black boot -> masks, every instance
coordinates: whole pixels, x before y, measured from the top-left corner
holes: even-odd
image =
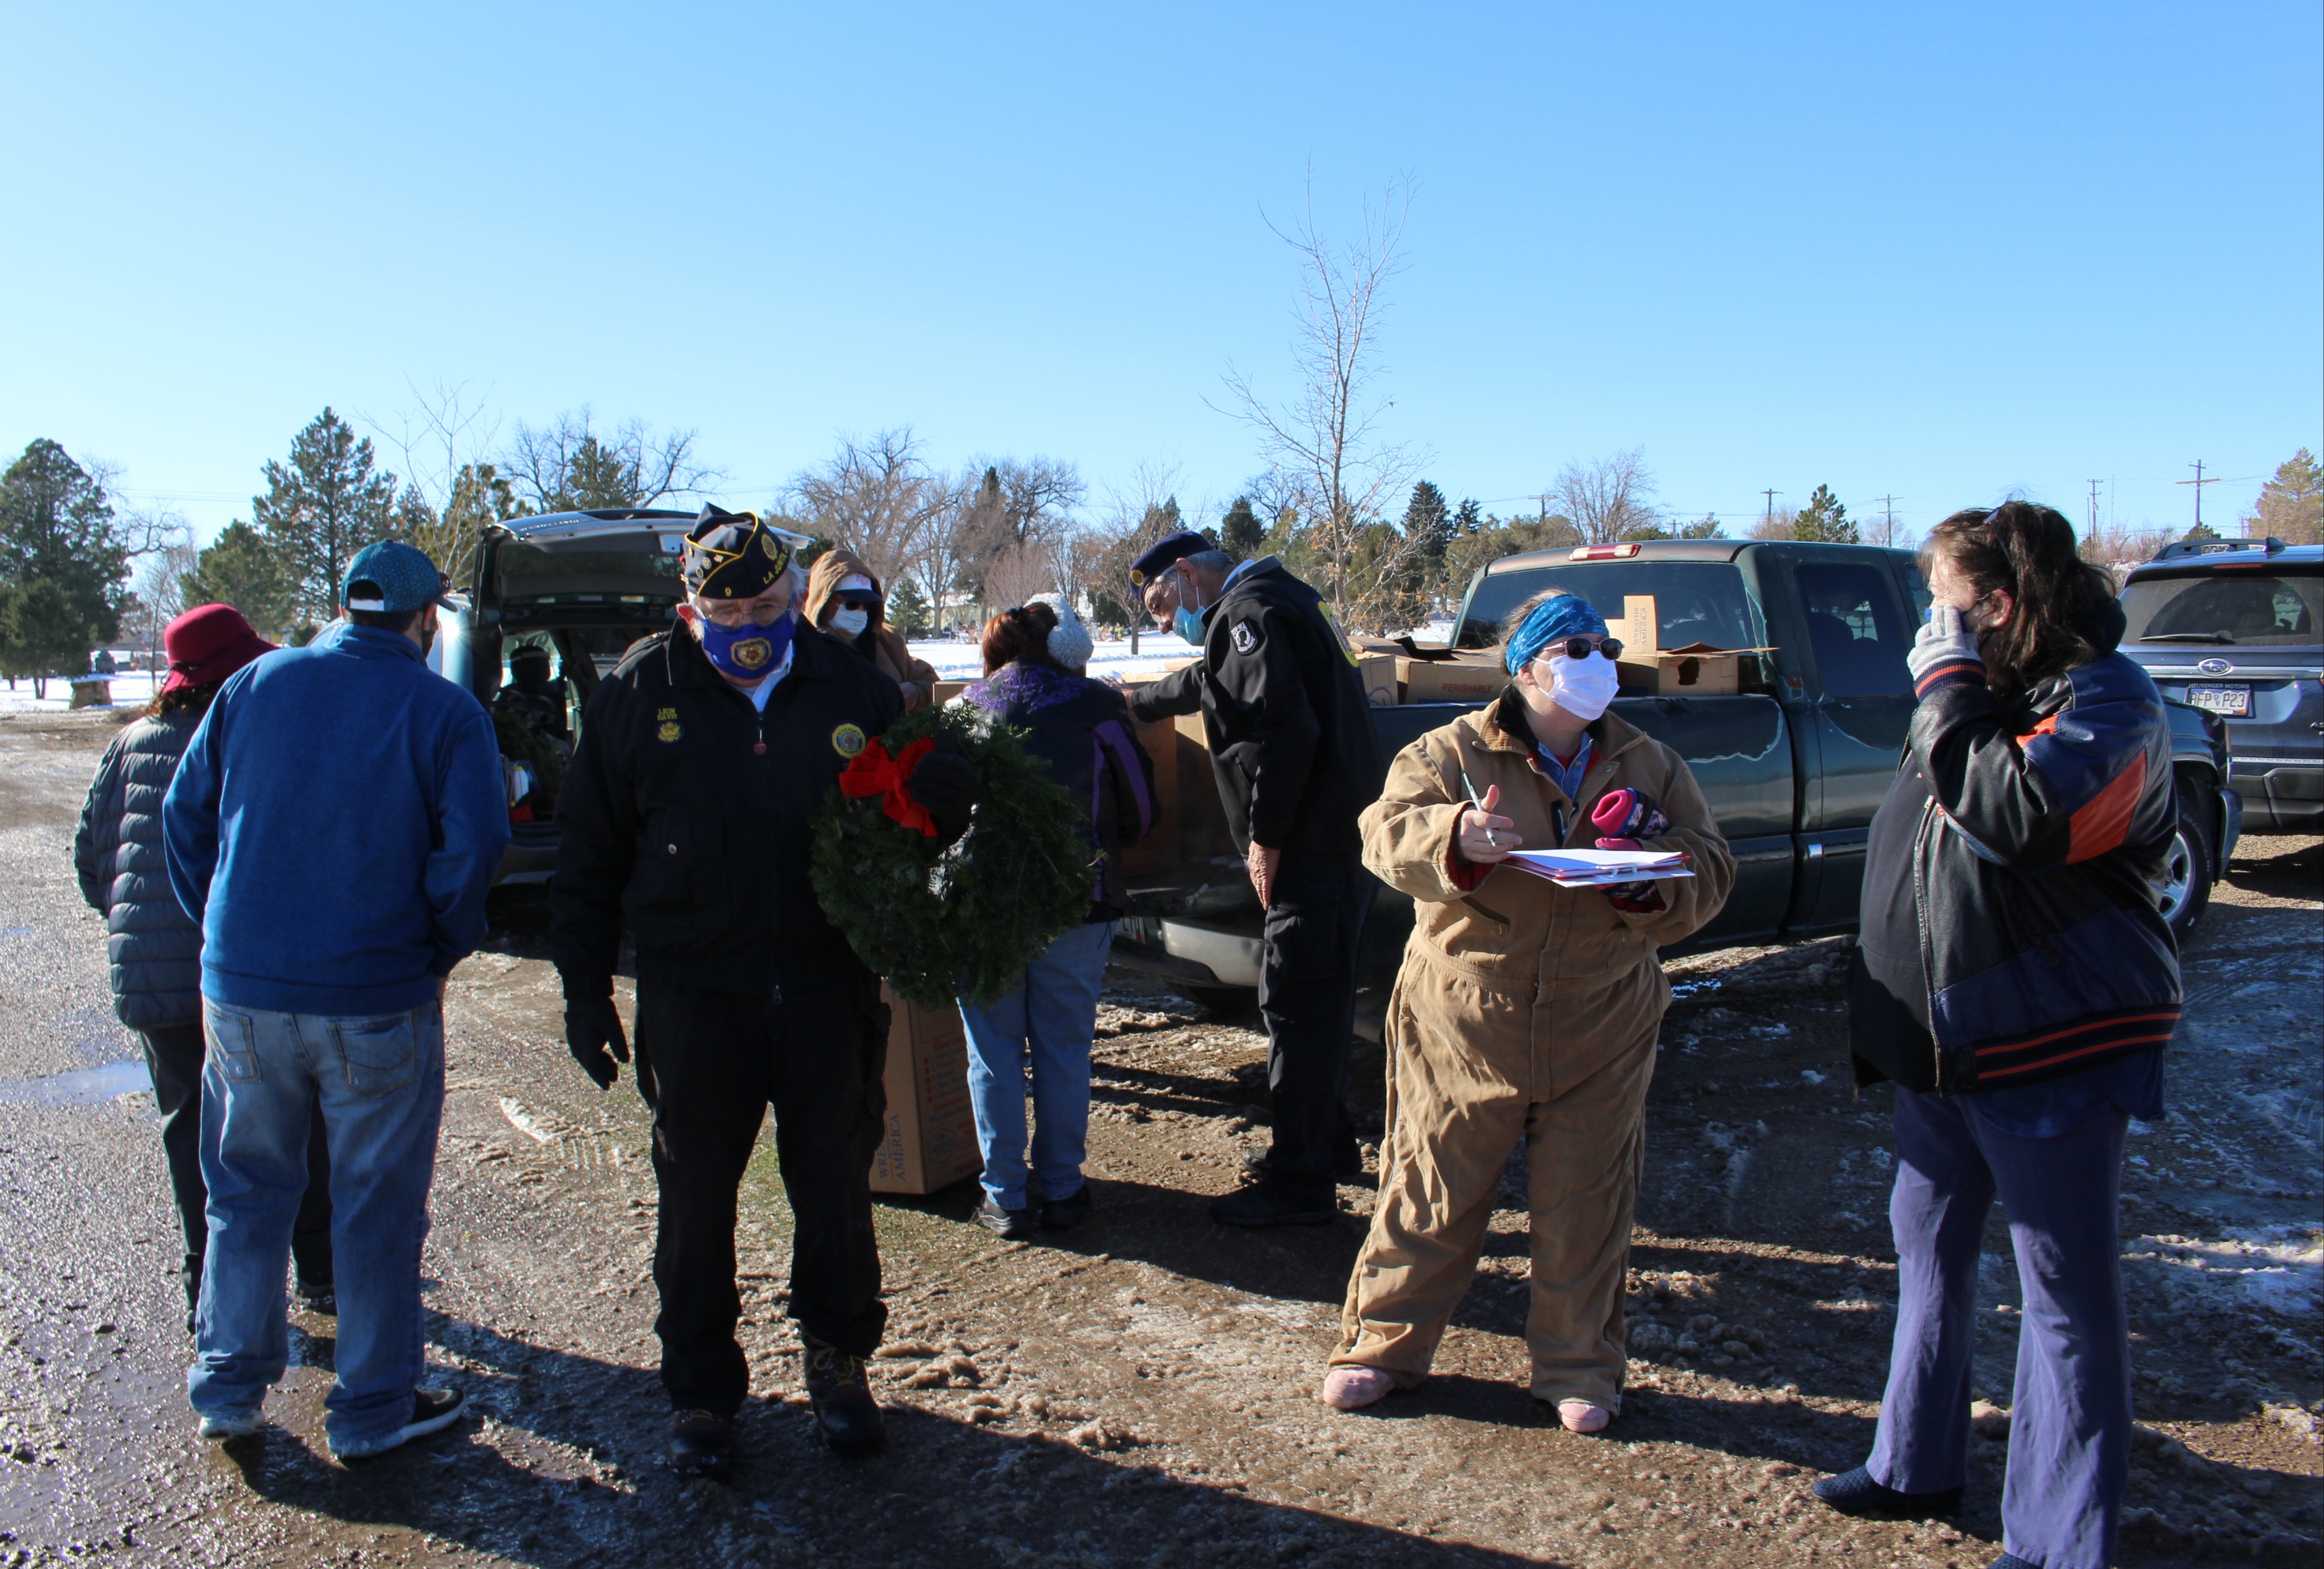
[[[683,1410],[674,1414],[669,1457],[672,1468],[683,1475],[723,1480],[732,1468],[736,1444],[733,1420],[702,1409]]]
[[[880,1446],[884,1438],[884,1418],[870,1389],[863,1359],[804,1337],[805,1385],[810,1398],[813,1412],[825,1440],[835,1452],[847,1455],[865,1454]]]

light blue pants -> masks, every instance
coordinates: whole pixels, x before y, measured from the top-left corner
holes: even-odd
[[[1977,1277],[1984,1223],[1997,1193],[2006,1210],[2024,1298],[2002,1511],[2006,1551],[2043,1569],[2103,1569],[2111,1563],[2126,1484],[2133,1421],[2126,1315],[2119,1268],[2116,1213],[2128,1114],[2109,1102],[2096,1102],[2074,1126],[2046,1139],[2011,1134],[1978,1114],[1975,1097],[1914,1094],[1895,1091],[1896,1173],[1890,1212],[1899,1261],[1899,1316],[1869,1472],[1881,1484],[1911,1494],[1950,1490],[1966,1481]]]
[[[1040,1197],[1062,1200],[1082,1186],[1090,1096],[1089,1059],[1095,1012],[1115,925],[1108,920],[1079,926],[1059,937],[1028,964],[1016,989],[982,1008],[963,1001],[962,1011],[969,1043],[968,1080],[984,1168],[982,1185],[997,1204],[1009,1209],[1029,1208],[1028,1176],[1038,1183]],[[1028,1065],[1034,1114],[1028,1173],[1026,1108]]]
[[[420,1268],[444,1094],[443,1013],[434,1001],[407,1012],[366,1018],[295,1014],[237,1008],[205,1000],[208,1053],[202,1077],[201,1164],[208,1192],[208,1245],[197,1313],[197,1357],[187,1377],[190,1404],[204,1417],[254,1412],[287,1365],[285,1275],[291,1232],[306,1185],[310,1106],[319,1102],[331,1150],[332,1241],[337,1304],[336,1382],[327,1400],[327,1430],[334,1450],[358,1453],[388,1438],[410,1420],[424,1366]]]

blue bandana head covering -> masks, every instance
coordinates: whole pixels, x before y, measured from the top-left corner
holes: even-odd
[[[1576,635],[1607,635],[1608,624],[1583,596],[1570,593],[1553,596],[1536,607],[1508,639],[1505,650],[1506,670],[1513,677],[1547,647]]]

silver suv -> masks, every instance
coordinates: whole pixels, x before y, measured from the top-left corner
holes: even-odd
[[[2148,669],[2165,696],[2220,716],[2227,727],[2231,787],[2242,795],[2245,828],[2260,834],[2324,832],[2324,545],[2287,545],[2273,538],[2260,540],[2181,540],[2131,572],[2120,597],[2128,620],[2124,650]]]

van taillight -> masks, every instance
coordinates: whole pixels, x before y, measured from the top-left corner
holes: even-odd
[[[1640,544],[1635,540],[1618,544],[1594,545],[1577,548],[1571,552],[1570,559],[1575,561],[1603,559],[1622,559],[1635,557],[1639,553]]]

